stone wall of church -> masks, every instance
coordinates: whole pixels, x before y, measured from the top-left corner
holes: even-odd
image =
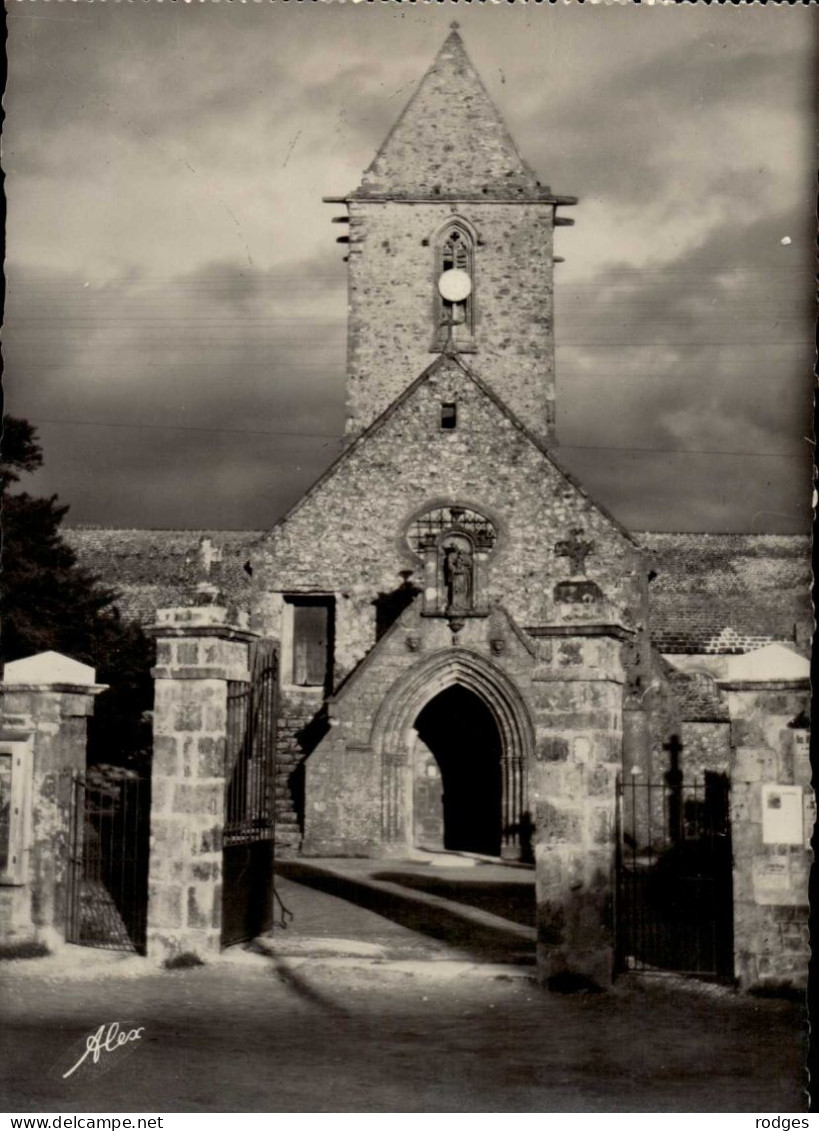
[[[277,733],[275,798],[276,804],[276,823],[275,838],[277,850],[282,855],[292,854],[300,847],[302,834],[301,822],[304,794],[304,759],[311,751],[319,734],[315,734],[316,726],[314,722],[323,702],[321,693],[292,693],[283,692],[280,697]]]
[[[484,599],[490,604],[500,600],[522,627],[548,623],[555,615],[552,587],[571,573],[568,559],[556,553],[556,543],[577,526],[594,545],[586,570],[627,624],[635,621],[639,604],[635,548],[624,533],[582,493],[480,389],[453,361],[428,376],[376,431],[351,449],[294,511],[261,542],[254,560],[254,629],[277,638],[282,631],[283,593],[323,593],[336,595],[335,682],[353,669],[375,642],[376,600],[401,588],[403,571],[411,573],[409,582],[422,588],[422,563],[405,542],[405,532],[413,517],[431,506],[457,503],[475,508],[492,520],[498,531],[497,543],[488,560]],[[440,429],[440,407],[445,400],[458,403],[458,427],[450,432]]]
[[[461,503],[490,517],[499,534],[488,560],[482,599],[488,607],[500,601],[522,628],[548,624],[558,615],[552,588],[572,572],[568,559],[556,553],[556,543],[577,526],[594,546],[586,569],[608,599],[613,617],[633,623],[639,608],[636,550],[625,534],[552,465],[542,452],[454,362],[448,362],[414,390],[372,434],[348,450],[341,462],[260,545],[254,561],[253,628],[265,635],[283,639],[286,656],[285,595],[315,593],[335,596],[334,686],[338,687],[376,643],[377,602],[407,585],[423,589],[423,564],[408,547],[404,534],[414,515],[436,505]],[[282,847],[294,846],[299,839],[295,821],[304,789],[302,764],[322,736],[322,694],[288,686],[285,661],[281,699],[279,807]],[[450,432],[440,429],[441,401],[458,402],[458,427]],[[346,775],[354,773],[353,755],[347,755]]]
[[[405,855],[418,840],[417,792],[413,803],[413,722],[430,697],[458,681],[483,688],[503,737],[502,855],[536,861],[539,957],[544,978],[578,975],[600,985],[609,983],[612,973],[612,886],[615,828],[615,779],[621,756],[623,669],[621,655],[623,633],[611,624],[569,619],[544,631],[554,635],[527,640],[497,608],[487,618],[469,618],[454,640],[446,619],[423,617],[417,603],[406,612],[329,705],[328,729],[307,765],[304,853],[319,855]]]
[[[545,203],[379,203],[352,200],[349,205],[350,217],[347,431],[355,435],[370,424],[431,362],[438,333],[435,298],[438,271],[436,236],[444,224],[458,216],[466,220],[475,231],[473,294],[475,330],[471,365],[532,431],[545,440],[554,430],[553,249],[553,205]]]
[[[705,772],[729,774],[731,765],[730,725],[726,722],[709,722],[684,722],[682,729],[682,767],[684,775],[701,781]]]
[[[534,712],[533,681],[535,646],[521,641],[508,618],[497,610],[485,617],[468,618],[455,639],[445,618],[422,617],[417,603],[401,616],[373,655],[355,673],[330,704],[328,726],[306,769],[305,852],[315,855],[389,853],[405,854],[413,839],[409,753],[404,745],[407,731],[403,725],[392,729],[382,724],[384,702],[406,676],[432,660],[456,659],[464,649],[483,658],[485,670],[511,682],[528,705],[527,710]],[[411,724],[425,701],[448,683],[437,670],[421,687],[420,696],[409,711]],[[393,762],[393,799],[386,796],[391,758]],[[394,803],[394,812],[388,817],[384,809]]]

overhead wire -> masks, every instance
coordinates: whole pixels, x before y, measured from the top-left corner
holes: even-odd
[[[300,437],[342,440],[340,433],[328,433],[297,430],[249,429],[167,424],[155,424],[113,421],[74,420],[55,418],[39,418],[36,425],[89,426],[93,427],[176,431],[244,435],[258,435],[280,437]],[[797,459],[803,459],[808,452],[793,453],[781,452],[758,452],[747,450],[700,449],[649,447],[634,447],[607,445],[588,445],[554,444],[554,450],[622,451],[631,453],[676,454],[685,454]]]

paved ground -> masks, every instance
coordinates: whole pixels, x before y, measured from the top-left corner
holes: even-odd
[[[355,859],[298,860],[278,863],[277,891],[294,916],[286,931],[277,934],[277,953],[291,953],[294,940],[305,938],[313,940],[328,935],[380,946],[382,958],[457,958],[474,962],[535,965],[534,870],[475,862],[466,857],[463,862],[476,866],[430,866],[417,863]]]
[[[727,990],[668,979],[624,979],[608,994],[554,995],[535,986],[511,921],[506,958],[491,930],[486,954],[408,925],[406,910],[388,917],[321,888],[338,880],[354,892],[361,875],[336,875],[332,865],[317,887],[282,879],[279,893],[298,919],[255,952],[235,948],[206,968],[159,972],[142,959],[71,948],[60,957],[3,964],[0,1082],[6,1111],[105,1111],[430,1112],[803,1111],[804,1023],[796,1006],[783,1001],[742,998]],[[83,1053],[87,1035],[115,1020],[124,1028],[144,1027],[140,1038],[61,1078]],[[419,922],[428,924],[426,903],[418,912]]]

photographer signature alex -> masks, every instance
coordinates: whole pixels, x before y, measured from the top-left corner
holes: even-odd
[[[146,1026],[130,1029],[121,1029],[119,1022],[115,1021],[107,1025],[100,1025],[98,1029],[87,1036],[85,1050],[77,1062],[66,1072],[62,1074],[64,1079],[70,1077],[90,1056],[94,1064],[98,1064],[103,1054],[112,1052],[134,1042],[139,1041]]]

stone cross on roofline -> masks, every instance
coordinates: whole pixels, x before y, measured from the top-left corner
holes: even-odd
[[[572,577],[586,577],[585,558],[595,550],[595,542],[582,540],[583,528],[577,527],[571,529],[568,538],[557,542],[554,548],[556,556],[567,556],[570,560]]]

